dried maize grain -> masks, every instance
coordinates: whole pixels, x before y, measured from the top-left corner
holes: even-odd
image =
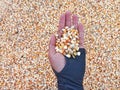
[[[55,50],[56,48],[56,52],[62,53],[64,55],[69,58],[72,56],[74,59],[76,55],[80,56],[80,52],[78,52],[79,48],[79,40],[80,42],[79,38],[78,34],[79,36],[78,30],[75,29],[74,26],[70,26],[72,27],[70,29],[67,25],[64,29],[62,29],[63,34],[62,34],[61,38],[59,38],[57,37],[56,46]],[[55,35],[57,36],[59,35]]]

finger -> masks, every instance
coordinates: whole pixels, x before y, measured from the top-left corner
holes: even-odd
[[[62,32],[62,30],[65,26],[65,14],[62,14],[60,18],[58,31],[58,35],[61,36]]]
[[[77,15],[73,15],[72,19],[73,23],[73,24],[75,27],[76,30],[78,26],[78,16]]]
[[[80,39],[80,48],[84,48],[84,29],[82,24],[80,23],[78,26],[79,35]]]
[[[69,27],[71,26],[71,12],[69,11],[67,11],[65,15],[65,25]]]
[[[55,46],[56,40],[55,35],[52,35],[50,40],[49,47],[49,57],[51,57],[56,53]]]

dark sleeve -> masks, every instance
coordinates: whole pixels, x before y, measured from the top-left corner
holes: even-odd
[[[85,71],[85,65],[86,61],[85,63],[86,56],[86,52],[84,48],[82,48],[78,50],[82,53],[81,54],[80,56],[76,56],[75,58],[69,58],[65,57],[66,62],[65,66],[62,70],[62,71],[58,73],[59,72],[57,72],[53,69],[54,72],[57,78],[58,88],[58,90],[85,90],[83,89],[83,85],[82,82],[83,84],[83,79]]]

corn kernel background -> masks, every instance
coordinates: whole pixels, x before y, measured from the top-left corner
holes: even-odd
[[[56,33],[58,29],[58,24],[60,15],[69,9],[73,13],[79,15],[79,21],[84,25],[85,33],[85,47],[87,51],[86,66],[86,71],[84,79],[84,86],[85,90],[120,90],[120,1],[118,0],[0,0],[0,90],[57,90],[56,78],[52,70],[49,62],[47,52],[48,54],[48,46],[51,33]]]

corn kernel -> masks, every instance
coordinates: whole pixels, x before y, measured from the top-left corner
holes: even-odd
[[[79,52],[77,52],[77,54],[79,57],[81,53]]]
[[[67,49],[67,46],[64,46],[64,49]]]
[[[67,54],[66,57],[70,58],[72,56],[69,54]]]

